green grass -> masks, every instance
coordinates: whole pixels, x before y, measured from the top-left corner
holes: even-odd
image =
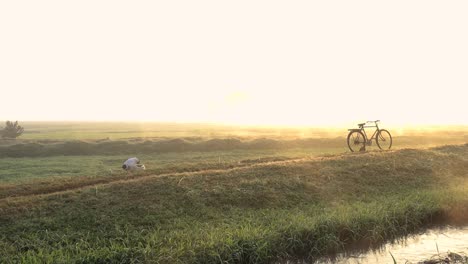
[[[338,251],[355,242],[379,243],[418,230],[436,218],[454,221],[466,221],[468,205],[467,191],[468,145],[424,150],[400,150],[393,152],[377,152],[303,160],[292,163],[280,163],[248,167],[241,169],[182,175],[168,175],[160,177],[143,177],[49,195],[0,199],[0,262],[10,263],[265,263],[278,260],[312,258]]]
[[[20,138],[30,140],[92,140],[108,138],[115,140],[133,138],[172,138],[195,137],[213,138],[216,137],[230,137],[232,136],[245,138],[250,137],[267,137],[271,138],[278,137],[317,137],[333,137],[340,135],[343,129],[318,128],[317,127],[305,128],[272,127],[234,126],[211,124],[158,123],[145,122],[19,122],[25,128],[25,132]],[[0,122],[0,126],[2,126],[4,122]]]
[[[141,154],[168,153],[175,152],[179,153],[188,152],[202,152],[225,151],[248,150],[254,152],[258,150],[282,150],[299,148],[312,150],[311,149],[327,151],[328,149],[345,150],[344,139],[308,139],[280,140],[260,138],[245,140],[233,138],[193,139],[175,138],[173,139],[152,140],[144,139],[137,139],[113,141],[109,140],[97,141],[78,141],[48,142],[26,142],[0,146],[0,158],[13,157],[13,158],[30,157],[74,156],[106,155]]]
[[[211,124],[156,123],[145,122],[28,122],[19,122],[25,128],[25,132],[20,138],[20,140],[43,140],[47,141],[68,140],[96,140],[107,139],[116,140],[136,138],[153,138],[157,139],[166,138],[183,138],[190,137],[213,138],[220,138],[239,137],[243,139],[250,138],[278,138],[282,139],[313,138],[327,138],[346,137],[348,128],[357,127],[354,123],[346,127],[304,127],[300,128],[292,127],[267,127],[245,126],[234,126]],[[393,136],[405,136],[422,139],[427,138],[438,138],[438,141],[456,138],[463,140],[467,140],[468,130],[468,126],[452,126],[396,127],[383,124],[381,128],[389,129]],[[0,127],[3,127],[4,122],[0,121]],[[0,141],[0,145],[8,143]]]
[[[346,142],[347,128],[323,128],[318,127],[300,128],[274,127],[238,127],[206,124],[149,123],[77,122],[21,122],[26,131],[21,137],[15,140],[0,139],[0,159],[7,158],[37,158],[67,156],[110,156],[121,157],[129,155],[137,156],[176,152],[203,152],[220,151],[227,152],[243,150],[247,153],[262,150],[269,152],[279,152],[292,149],[305,149],[314,153],[340,153],[346,150]],[[445,144],[461,144],[468,141],[468,126],[449,126],[428,128],[424,130],[413,128],[385,127],[390,130],[394,138],[393,149],[412,147],[430,147]],[[60,169],[53,170],[51,174],[56,175]],[[74,175],[75,167],[72,172],[64,171]],[[94,175],[91,171],[86,170],[90,175]],[[73,158],[69,159],[74,162]]]
[[[121,170],[121,165],[129,156],[125,155],[95,156],[62,156],[31,158],[6,158],[0,159],[0,198],[27,193],[39,193],[43,190],[62,189],[71,186],[96,183],[114,180],[118,178],[128,178],[129,174]],[[142,154],[138,156],[148,169],[143,172],[132,173],[130,177],[136,177],[154,174],[171,173],[212,169],[225,169],[270,161],[320,155],[331,153],[343,152],[344,148],[312,149],[307,149],[263,150],[242,150],[198,152]]]

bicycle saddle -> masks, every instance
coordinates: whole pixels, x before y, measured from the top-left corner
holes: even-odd
[[[359,127],[361,127],[365,125],[367,123],[362,123],[358,124]]]

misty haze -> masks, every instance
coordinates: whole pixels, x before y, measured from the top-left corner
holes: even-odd
[[[468,60],[468,5],[465,1],[320,2],[298,1],[78,1],[40,1],[5,1],[0,4],[0,252],[1,263],[468,263],[468,112],[466,108]]]

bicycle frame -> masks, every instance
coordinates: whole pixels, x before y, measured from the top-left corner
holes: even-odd
[[[378,133],[380,130],[378,126],[378,121],[369,121],[360,126],[360,130],[363,132],[365,139],[366,144],[370,145],[369,144],[373,141],[372,140],[376,139],[376,137]],[[365,130],[365,128],[376,128],[376,129],[373,134],[371,138],[369,139]],[[372,126],[367,126],[364,124],[372,122],[376,124]]]
[[[387,130],[379,128],[379,124],[380,120],[376,120],[374,121],[366,121],[368,122],[358,124],[358,128],[348,129],[349,133],[348,134],[347,141],[349,149],[353,152],[358,151],[364,151],[366,150],[365,146],[371,146],[374,139],[378,147],[382,150],[387,150],[391,148],[392,144],[392,139],[391,135]],[[370,137],[367,133],[366,128],[375,128],[375,130]]]

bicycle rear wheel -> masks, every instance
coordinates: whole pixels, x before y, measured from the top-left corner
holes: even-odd
[[[348,134],[347,141],[349,149],[353,152],[360,151],[365,151],[365,146],[366,140],[364,134],[360,131],[352,131]]]
[[[383,129],[379,131],[376,138],[376,142],[378,146],[381,150],[388,150],[391,148],[392,144],[392,137],[390,133],[387,130]]]

